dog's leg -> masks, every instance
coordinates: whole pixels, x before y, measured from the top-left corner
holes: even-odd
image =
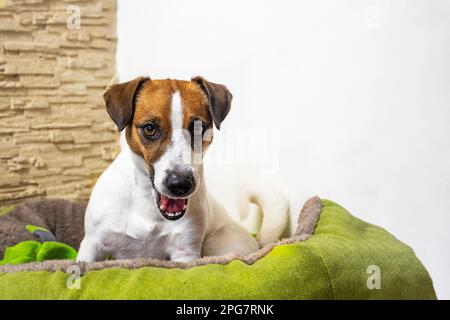
[[[103,250],[99,249],[103,246],[96,241],[92,239],[86,238],[84,238],[80,246],[79,252],[77,257],[77,261],[92,262],[104,260],[106,256],[106,254]]]
[[[259,249],[259,244],[247,231],[236,223],[230,221],[225,228],[221,228],[211,231],[205,238],[202,249],[202,256],[220,256],[233,253],[245,256],[246,255],[253,253]]]

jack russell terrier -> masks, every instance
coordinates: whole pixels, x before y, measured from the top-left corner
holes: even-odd
[[[230,217],[223,206],[208,193],[204,180],[202,156],[212,141],[213,125],[218,129],[230,110],[232,95],[224,85],[216,84],[199,77],[186,81],[168,79],[157,80],[141,77],[128,82],[112,85],[104,94],[107,112],[121,133],[121,151],[117,157],[99,178],[92,192],[85,216],[85,235],[79,250],[78,261],[94,262],[106,259],[153,258],[185,262],[204,256],[213,256],[235,253],[246,255],[258,250],[261,243],[277,241],[287,223],[288,211],[284,199],[275,199],[281,207],[274,207],[272,202],[267,205],[273,213],[264,219],[260,243],[246,230]]]

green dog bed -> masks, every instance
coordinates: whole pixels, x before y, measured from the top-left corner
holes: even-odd
[[[0,267],[0,299],[7,299],[436,299],[431,279],[411,248],[401,242],[383,229],[360,220],[335,203],[315,197],[306,203],[300,216],[300,223],[295,236],[263,248],[250,256],[205,257],[187,264],[149,259],[120,260],[78,264],[70,260],[53,260]]]

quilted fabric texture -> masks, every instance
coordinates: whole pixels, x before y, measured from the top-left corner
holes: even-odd
[[[71,275],[63,272],[32,271],[0,273],[0,298],[5,299],[436,299],[431,279],[411,248],[402,243],[383,229],[357,219],[340,206],[328,200],[322,200],[323,208],[314,235],[306,241],[277,246],[268,254],[250,266],[239,260],[234,260],[227,264],[212,264],[184,269],[172,269],[156,267],[144,267],[136,269],[108,268],[89,272],[82,276],[80,289],[67,289],[67,281]],[[380,287],[371,289],[370,285],[374,276],[378,277]],[[371,273],[373,267],[381,273],[375,275]]]

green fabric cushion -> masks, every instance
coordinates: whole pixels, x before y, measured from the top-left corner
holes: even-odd
[[[212,264],[185,269],[170,269],[154,267],[147,267],[131,270],[119,268],[112,268],[89,272],[81,278],[81,289],[68,289],[66,283],[71,275],[61,272],[47,272],[43,271],[8,273],[0,273],[0,298],[7,299],[436,299],[431,279],[427,272],[410,247],[405,245],[381,228],[371,225],[352,216],[344,209],[331,201],[323,200],[324,206],[314,235],[309,240],[293,244],[277,246],[265,257],[251,265],[235,260],[225,265]],[[370,265],[379,266],[381,273],[381,289],[371,289],[367,288],[367,280],[371,275],[366,272]]]

